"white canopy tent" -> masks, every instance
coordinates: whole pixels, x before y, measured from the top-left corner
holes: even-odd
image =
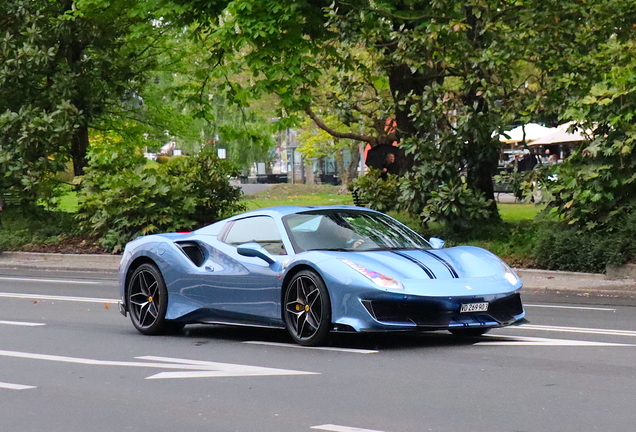
[[[553,132],[537,139],[531,142],[530,145],[543,145],[560,144],[580,142],[588,140],[583,131],[568,132],[567,130],[572,123],[566,123],[553,129]]]
[[[530,123],[530,124],[519,126],[499,136],[499,141],[506,143],[518,143],[524,140],[528,143],[536,140],[551,134],[558,130],[557,128],[548,128],[538,124]],[[523,136],[525,131],[525,137]]]

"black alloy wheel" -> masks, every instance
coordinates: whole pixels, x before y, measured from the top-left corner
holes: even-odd
[[[461,337],[478,337],[483,335],[491,330],[491,328],[456,328],[454,329],[449,329],[450,333],[456,336]]]
[[[283,313],[286,327],[293,339],[299,344],[305,346],[317,346],[322,344],[326,341],[332,326],[331,319],[331,307],[329,294],[325,285],[319,275],[312,271],[304,270],[295,275],[286,288]]]
[[[170,325],[165,319],[168,300],[168,295],[165,283],[160,271],[155,265],[146,263],[139,266],[131,276],[128,288],[128,304],[131,320],[135,328],[141,333],[147,335],[155,335],[164,333],[170,329]]]

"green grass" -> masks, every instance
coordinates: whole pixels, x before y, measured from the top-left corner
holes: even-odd
[[[78,202],[77,193],[74,191],[69,191],[68,193],[60,197],[59,208],[62,211],[68,213],[76,213],[78,210]]]
[[[340,205],[352,205],[353,203],[351,194],[347,191],[341,193],[341,188],[337,186],[317,185],[276,184],[257,194],[244,196],[244,201],[249,210],[275,206],[286,206],[290,205],[299,206]]]
[[[539,212],[541,212],[545,207],[544,205],[524,204],[503,204],[499,203],[498,206],[499,213],[503,221],[508,222],[517,222],[527,220],[533,220]]]

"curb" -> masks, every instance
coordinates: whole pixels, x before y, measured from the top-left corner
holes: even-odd
[[[121,256],[117,255],[95,254],[68,254],[46,253],[18,252],[2,252],[0,255],[0,268],[11,269],[29,269],[33,270],[66,271],[98,272],[103,273],[117,273]]]
[[[619,297],[636,298],[636,279],[627,279],[611,280],[602,274],[515,268],[524,283],[523,292],[530,293],[543,293],[562,294],[566,293],[584,297]],[[1,252],[0,257],[0,269],[22,269],[52,271],[96,272],[110,275],[117,274],[121,255],[91,254],[70,254],[19,252]]]

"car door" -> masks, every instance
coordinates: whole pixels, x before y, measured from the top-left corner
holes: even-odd
[[[218,240],[221,242],[210,256],[212,263],[208,263],[207,271],[201,274],[201,286],[206,293],[206,302],[216,313],[221,321],[269,325],[278,325],[282,324],[281,311],[280,277],[281,267],[279,262],[270,265],[260,258],[243,256],[238,254],[237,246],[247,243],[257,243],[269,252],[273,258],[282,261],[280,257],[286,255],[286,249],[276,222],[271,216],[255,216],[232,221],[220,234]]]

